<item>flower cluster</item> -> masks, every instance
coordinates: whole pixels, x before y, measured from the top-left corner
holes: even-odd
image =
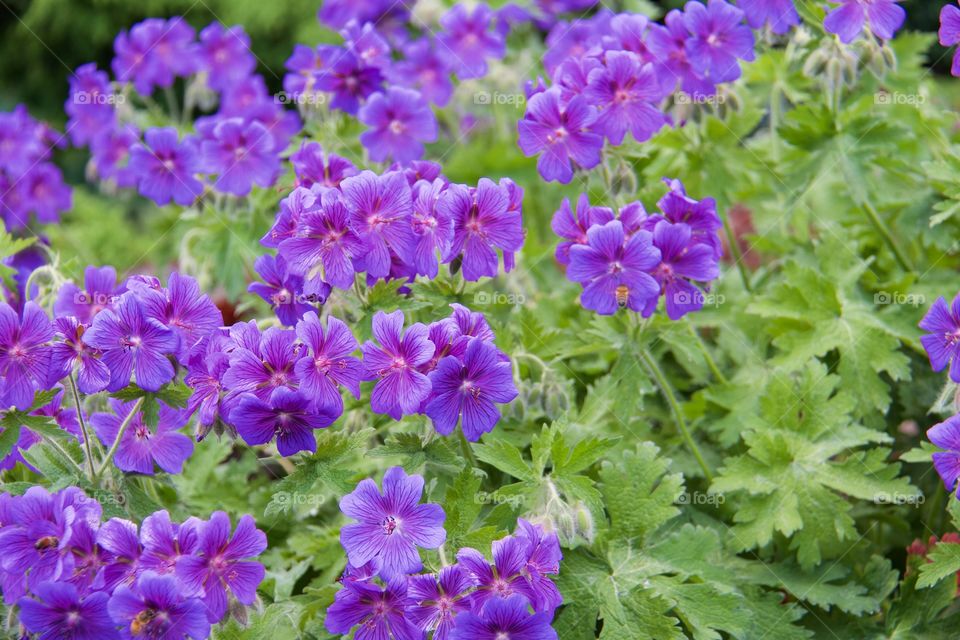
[[[951,4],[947,4],[941,9],[940,18],[939,43],[945,47],[952,47],[960,43],[960,8]],[[951,67],[951,74],[960,77],[960,48],[954,54]]]
[[[0,219],[8,229],[20,229],[27,226],[33,214],[40,223],[58,222],[59,213],[70,209],[72,205],[72,191],[64,182],[62,174],[58,167],[50,161],[53,149],[64,144],[65,138],[45,124],[37,121],[31,117],[23,105],[19,105],[11,112],[0,113]]]
[[[638,143],[648,139],[668,122],[659,104],[679,89],[678,99],[700,100],[716,94],[718,84],[735,81],[741,74],[739,61],[754,59],[754,39],[750,28],[742,24],[744,12],[723,0],[710,0],[708,5],[690,1],[682,12],[676,9],[667,14],[664,25],[652,23],[640,14],[616,14],[603,10],[590,18],[556,25],[549,34],[544,62],[553,86],[529,86],[527,113],[518,123],[520,149],[528,156],[539,155],[538,169],[543,179],[569,182],[574,172],[570,162],[586,170],[598,165],[605,137],[612,145],[620,145],[629,132]]]
[[[264,256],[254,265],[265,282],[254,284],[250,289],[272,304],[282,322],[290,327],[311,308],[309,303],[323,303],[333,287],[346,289],[353,285],[356,273],[366,273],[369,284],[381,278],[413,280],[417,275],[436,278],[440,264],[457,260],[466,281],[497,276],[499,264],[497,249],[502,252],[505,271],[513,269],[514,255],[523,245],[522,210],[523,190],[507,178],[498,184],[484,177],[475,188],[447,182],[436,163],[417,162],[404,171],[394,169],[381,175],[368,171],[359,172],[350,162],[333,154],[326,156],[318,143],[306,143],[292,158],[299,187],[282,200],[272,229],[260,240],[265,246],[278,249],[277,257]]]
[[[403,19],[401,25],[405,27],[407,9],[403,6],[398,12],[386,4],[326,2],[320,13],[321,20],[339,29],[343,39],[343,46],[324,44],[313,47],[298,44],[285,66],[288,72],[284,79],[285,99],[300,106],[322,104],[358,117],[369,129],[359,138],[373,160],[407,163],[423,157],[423,143],[437,140],[437,121],[429,105],[446,106],[453,93],[453,75],[461,80],[481,77],[488,72],[488,60],[502,58],[505,53],[505,37],[511,25],[482,3],[470,9],[458,3],[440,18],[440,31],[435,36],[429,28],[414,37],[391,20],[380,22],[388,17]]]
[[[187,366],[196,342],[223,323],[221,314],[192,278],[173,272],[165,288],[155,277],[133,276],[119,284],[113,267],[87,267],[82,287],[69,281],[60,288],[53,306],[53,321],[35,301],[26,301],[20,313],[5,302],[0,303],[0,404],[23,411],[32,408],[37,391],[49,389],[73,375],[80,393],[118,392],[133,382],[142,390],[157,391],[176,377],[177,366]],[[98,437],[108,447],[117,441],[115,464],[122,470],[152,475],[155,463],[167,472],[178,472],[194,448],[188,437],[178,433],[191,414],[160,403],[159,423],[150,425],[132,403],[111,401],[111,413],[94,413],[89,419]],[[61,418],[60,403],[62,393],[58,392],[47,405],[34,410],[40,415],[51,415],[68,431],[76,433],[71,419]],[[26,449],[38,440],[28,429],[22,429],[18,450]]]
[[[562,556],[557,536],[521,519],[514,534],[492,544],[492,565],[480,551],[465,547],[456,554],[457,562],[441,568],[437,573],[419,573],[424,568],[417,548],[433,549],[442,546],[446,538],[443,523],[445,515],[439,504],[420,504],[425,480],[420,475],[406,475],[401,467],[393,467],[384,474],[382,494],[371,479],[363,480],[352,493],[343,497],[339,505],[343,513],[357,522],[342,527],[341,540],[349,561],[334,602],[328,610],[325,623],[329,633],[348,634],[356,627],[356,640],[379,638],[425,638],[429,632],[435,640],[495,640],[506,638],[549,640],[558,638],[551,626],[554,611],[562,602],[562,597],[549,576],[557,574]]]
[[[0,566],[4,603],[19,608],[19,623],[26,632],[45,638],[93,638],[102,639],[139,637],[201,640],[209,636],[211,626],[225,619],[233,602],[246,607],[255,603],[257,589],[264,576],[264,566],[252,559],[266,550],[267,540],[249,515],[241,517],[232,533],[228,515],[215,511],[207,521],[192,517],[181,523],[173,522],[165,509],[146,517],[138,531],[136,523],[115,517],[103,523],[101,504],[73,487],[52,494],[36,485],[21,496],[0,493],[0,543],[5,550]]]
[[[639,200],[622,207],[616,216],[610,208],[591,206],[586,195],[582,193],[574,211],[566,198],[553,218],[552,228],[564,241],[557,246],[556,259],[567,267],[567,278],[583,287],[581,300],[584,307],[604,315],[614,314],[619,308],[627,308],[648,317],[657,309],[660,296],[664,296],[667,316],[674,321],[703,307],[704,295],[694,282],[706,283],[718,277],[722,248],[718,232],[722,225],[713,198],[698,201],[687,196],[680,180],[664,179],[670,190],[657,204],[661,212],[649,216]]]
[[[245,197],[255,185],[270,187],[281,173],[280,155],[301,127],[299,118],[271,96],[262,77],[254,73],[255,59],[249,48],[249,38],[240,26],[228,28],[213,22],[196,37],[193,29],[180,17],[165,20],[150,18],[117,35],[112,66],[116,82],[92,63],[79,67],[73,77],[66,109],[69,116],[68,131],[75,145],[89,145],[91,152],[91,173],[122,188],[136,187],[140,194],[163,206],[172,201],[181,205],[190,205],[208,189]],[[215,114],[196,118],[196,133],[181,137],[174,127],[150,128],[140,134],[131,101],[131,88],[148,106],[155,89],[171,89],[176,78],[187,78],[184,111],[220,104]]]
[[[954,383],[960,383],[960,294],[958,294],[949,306],[943,297],[939,297],[919,324],[920,328],[927,333],[919,338],[928,355],[931,367],[935,371],[942,371],[949,366],[949,378]],[[933,463],[947,490],[960,492],[960,486],[957,481],[960,477],[960,413],[930,428],[927,432],[928,439],[935,445],[943,450],[932,454]]]
[[[353,355],[359,346],[347,325],[331,315],[323,325],[315,312],[309,312],[291,329],[272,327],[261,333],[253,321],[213,332],[199,342],[193,352],[185,382],[194,389],[186,412],[198,412],[198,439],[214,428],[228,427],[250,445],[262,445],[275,440],[281,456],[317,449],[313,430],[331,425],[345,411],[340,389],[344,388],[360,399],[360,380],[376,380],[370,401],[373,410],[399,419],[406,414],[423,413],[430,417],[439,433],[449,436],[460,422],[464,434],[473,441],[493,428],[501,416],[496,405],[512,401],[517,395],[508,358],[493,345],[493,334],[482,315],[455,304],[452,316],[429,325],[415,324],[403,331],[403,312],[378,313],[373,320],[373,333],[377,341],[362,345],[363,361]]]

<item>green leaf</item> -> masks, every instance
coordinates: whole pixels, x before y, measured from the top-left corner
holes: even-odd
[[[937,543],[928,554],[929,563],[923,564],[919,567],[919,577],[917,581],[917,588],[926,588],[934,586],[944,579],[949,577],[956,581],[956,577],[960,569],[960,544]]]

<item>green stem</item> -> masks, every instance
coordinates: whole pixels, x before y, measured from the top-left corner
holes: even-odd
[[[72,371],[68,378],[73,397],[78,420],[82,433],[91,482],[96,484],[97,474],[94,465],[89,434],[83,414],[81,398]]]
[[[906,271],[913,271],[914,268],[909,259],[898,245],[892,233],[889,228],[881,219],[875,208],[868,202],[863,202],[862,207],[870,221],[892,251],[899,265]]]
[[[713,476],[698,446],[692,437],[681,409],[673,390],[669,382],[651,354],[645,348],[639,351],[640,356],[655,379],[664,397],[670,406],[677,422],[677,426],[695,458],[701,468],[708,483],[712,482]]]
[[[728,380],[719,368],[706,345],[699,334],[690,322],[686,322],[691,335],[696,341],[704,357],[709,368],[716,379],[722,384],[727,384]]]
[[[729,247],[744,286],[747,292],[752,293],[753,290],[750,281],[749,274],[747,273],[746,266],[743,261],[743,256],[729,220],[729,214],[722,216],[724,230],[727,237]]]
[[[97,475],[102,475],[111,462],[119,447],[122,438],[125,432],[132,422],[135,417],[139,412],[144,402],[144,398],[142,395],[137,401],[118,429],[117,435],[114,442],[105,457],[102,463],[97,471]]]
[[[462,431],[460,431],[459,434],[461,448],[465,457],[473,468],[477,468],[478,463],[470,445]]]

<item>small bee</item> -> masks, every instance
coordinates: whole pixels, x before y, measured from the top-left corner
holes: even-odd
[[[48,549],[53,548],[58,546],[59,542],[58,538],[54,536],[44,536],[38,540],[35,544],[35,549],[39,551]]]
[[[131,634],[134,636],[140,635],[157,616],[157,612],[148,608],[138,614],[131,623],[130,628]]]
[[[629,288],[625,285],[619,285],[616,289],[615,293],[617,304],[622,308],[626,306],[628,301],[629,293]]]

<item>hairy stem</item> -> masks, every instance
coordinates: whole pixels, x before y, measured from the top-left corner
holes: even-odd
[[[96,485],[97,473],[94,465],[89,433],[83,414],[82,403],[75,379],[73,373],[71,372],[68,379],[74,402],[77,416],[83,438],[86,457],[89,469],[90,480]]]
[[[103,460],[96,474],[101,476],[111,462],[119,447],[122,438],[125,432],[133,421],[135,417],[139,412],[144,402],[144,397],[140,397],[122,423],[119,428],[115,440]]]
[[[665,399],[672,409],[679,429],[683,437],[703,472],[708,483],[712,482],[713,476],[699,448],[690,432],[677,399],[669,382],[650,352],[643,348],[639,353],[648,369],[653,376]]]

